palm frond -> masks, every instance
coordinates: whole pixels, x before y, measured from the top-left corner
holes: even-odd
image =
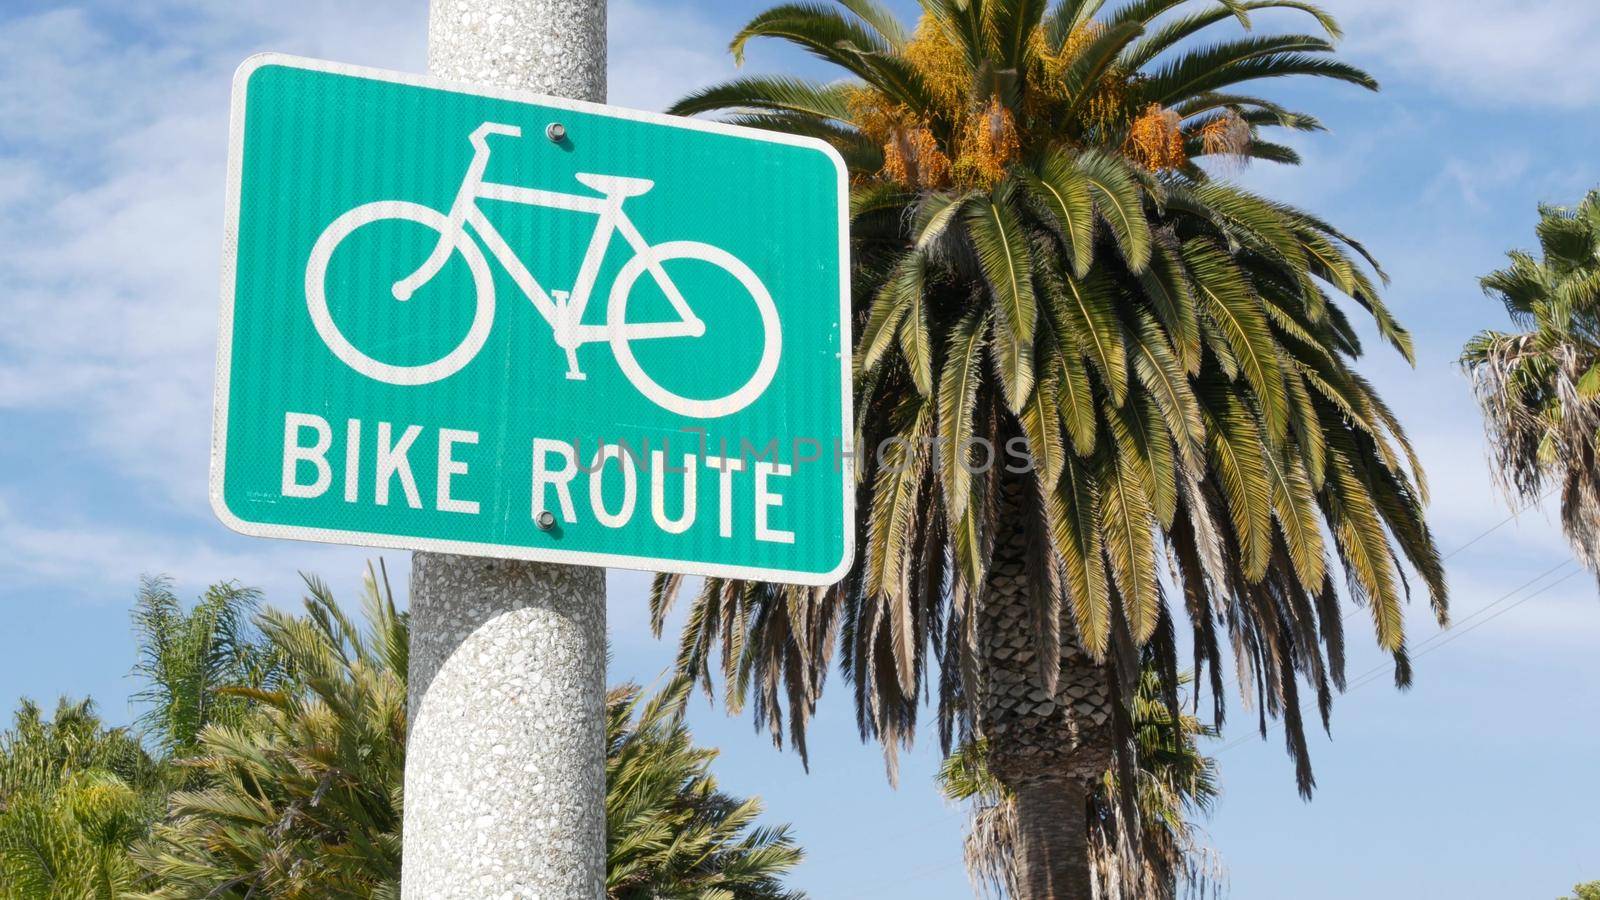
[[[1223,4],[1169,21],[1126,52],[1120,62],[1130,70],[1138,70],[1162,53],[1171,49],[1209,27],[1228,20],[1242,20],[1248,28],[1248,12],[1268,9],[1293,9],[1312,15],[1324,30],[1330,40],[1337,41],[1342,37],[1342,31],[1335,18],[1315,5],[1294,0],[1249,0],[1249,2]]]
[[[761,37],[778,38],[800,46],[825,61],[838,65],[864,77],[857,52],[886,52],[892,48],[878,30],[854,16],[848,16],[831,6],[814,2],[780,4],[761,12],[741,29],[730,42],[729,49],[737,65],[743,63],[746,46],[750,39]]]
[[[981,360],[991,316],[975,307],[952,329],[938,388],[940,455],[940,473],[945,505],[952,520],[962,520],[970,503],[973,465],[971,460],[974,419],[981,376]]]
[[[1033,387],[1033,345],[1037,311],[1033,288],[1031,258],[1027,242],[1007,197],[998,196],[971,206],[967,216],[967,231],[971,236],[989,288],[996,300],[994,323],[995,338],[994,347],[1007,407],[1019,413]]]
[[[686,116],[709,112],[752,111],[795,114],[848,123],[851,116],[847,98],[848,84],[837,82],[827,84],[795,78],[771,76],[748,76],[734,79],[691,92],[667,109],[670,114]]]

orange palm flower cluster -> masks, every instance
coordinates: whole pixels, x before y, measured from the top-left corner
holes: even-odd
[[[882,178],[918,189],[968,188],[987,189],[997,183],[1033,136],[1051,141],[1063,130],[1058,111],[1067,108],[1066,75],[1075,59],[1101,35],[1104,26],[1093,22],[1077,28],[1053,52],[1041,32],[1031,37],[1031,62],[1024,76],[1021,123],[996,95],[973,95],[973,79],[962,49],[935,17],[925,15],[900,53],[921,75],[936,108],[919,113],[865,86],[851,90],[847,96],[851,118],[860,130],[883,149]],[[1152,170],[1184,164],[1182,135],[1166,113],[1153,117],[1149,111],[1134,123],[1135,131],[1125,152]],[[1107,73],[1076,113],[1089,128],[1122,127],[1132,118],[1126,73],[1116,69]]]
[[[1230,109],[1220,116],[1205,124],[1200,133],[1203,148],[1206,154],[1236,157],[1242,157],[1249,146],[1252,138],[1251,126],[1235,111]]]
[[[1172,170],[1183,167],[1188,161],[1179,113],[1152,102],[1131,125],[1125,147],[1126,154],[1141,166],[1152,171]]]
[[[966,119],[958,143],[961,149],[951,169],[955,182],[965,185],[991,187],[1003,177],[1007,168],[1017,157],[1020,151],[1020,144],[1015,121],[1010,111],[997,100],[992,100],[986,109]]]

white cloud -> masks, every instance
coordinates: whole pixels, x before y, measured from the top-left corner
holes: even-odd
[[[0,144],[16,148],[0,169],[0,274],[8,289],[0,306],[0,408],[75,410],[87,440],[115,470],[155,483],[162,495],[181,506],[202,510],[215,318],[230,71],[248,54],[268,46],[300,52],[326,52],[397,67],[417,64],[425,40],[416,10],[386,18],[313,2],[254,3],[177,8],[162,2],[126,14],[67,9],[10,20],[0,32],[0,55],[9,61],[0,82]],[[416,29],[402,38],[397,25],[405,22]],[[159,43],[139,39],[148,31]]]
[[[1471,160],[1455,156],[1444,161],[1437,176],[1423,196],[1431,198],[1445,191],[1458,195],[1462,202],[1479,210],[1487,210],[1490,204],[1484,199],[1484,192],[1515,186],[1521,186],[1532,163],[1531,155],[1525,148],[1492,153],[1487,158]]]
[[[1589,0],[1330,0],[1324,6],[1340,17],[1348,33],[1347,49],[1383,78],[1391,72],[1419,75],[1448,96],[1502,107],[1526,105],[1577,108],[1600,100],[1600,56],[1592,52],[1600,37],[1600,4]]]
[[[378,559],[379,551],[335,546],[278,542],[248,542],[242,538],[230,538],[220,542],[203,535],[177,535],[137,528],[121,528],[86,519],[62,518],[43,522],[44,510],[19,508],[0,495],[0,545],[7,549],[0,557],[0,585],[20,593],[29,588],[71,586],[73,593],[123,602],[134,592],[138,575],[172,575],[183,592],[193,593],[216,581],[231,580],[260,589],[279,605],[291,603],[303,592],[298,571],[312,572],[340,585],[356,581],[367,559]],[[398,554],[388,553],[392,565]],[[396,590],[404,590],[403,577]]]
[[[727,46],[729,30],[697,16],[676,11],[668,14],[652,5],[634,0],[621,0],[612,4],[608,13],[608,101],[617,105],[650,110],[662,110],[690,91],[730,77],[735,72]]]
[[[186,577],[279,578],[307,555],[305,545],[245,544],[209,521],[206,487],[229,90],[232,71],[250,53],[270,49],[416,72],[425,67],[427,4],[329,4],[317,0],[160,2],[63,9],[0,18],[0,215],[0,415],[29,411],[69,417],[96,460],[110,475],[164,505],[175,524],[166,532],[122,530],[94,521],[24,517],[0,506],[0,542],[12,555],[0,569],[0,580],[96,584],[101,572],[114,572],[118,585],[138,571],[172,571]],[[665,13],[637,0],[622,0],[611,7],[613,102],[658,109],[686,91],[728,74],[724,34],[691,12]],[[60,487],[68,506],[94,503],[82,485]]]
[[[1359,129],[1343,123],[1328,123],[1333,131],[1309,133],[1281,130],[1270,138],[1288,146],[1301,155],[1302,165],[1295,166],[1256,162],[1237,172],[1221,173],[1253,190],[1316,211],[1344,197],[1359,196],[1386,177],[1385,167],[1393,164],[1393,149],[1415,141],[1437,123],[1424,122],[1416,111],[1386,96],[1366,96],[1364,96]]]
[[[0,316],[0,408],[82,408],[91,439],[143,477],[165,479],[173,496],[193,501],[205,452],[214,329],[229,72],[245,54],[267,46],[401,68],[418,68],[425,34],[420,14],[354,17],[319,3],[266,4],[214,5],[204,16],[171,17],[184,24],[163,34],[163,47],[205,46],[198,41],[224,39],[200,56],[113,41],[109,25],[75,9],[8,21],[0,48],[9,65],[0,79],[0,139],[24,150],[0,162],[0,276],[8,286]],[[725,75],[729,68],[717,30],[692,16],[665,16],[638,2],[622,2],[612,10],[614,100],[630,105],[660,108],[691,88]]]

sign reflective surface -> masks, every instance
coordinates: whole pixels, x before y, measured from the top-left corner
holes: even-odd
[[[822,141],[271,54],[247,60],[235,80],[212,473],[212,505],[229,527],[255,535],[820,584],[838,580],[851,559],[852,529],[846,195],[843,163]]]

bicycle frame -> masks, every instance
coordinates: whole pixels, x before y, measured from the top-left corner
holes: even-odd
[[[468,224],[551,327],[557,345],[568,352],[569,377],[580,377],[572,351],[583,344],[607,341],[618,335],[628,339],[650,339],[704,335],[705,325],[688,305],[655,256],[652,248],[621,208],[627,195],[607,194],[600,196],[570,194],[483,181],[490,154],[487,138],[492,135],[521,137],[520,127],[485,122],[470,135],[474,155],[448,215],[451,227],[417,271],[393,285],[396,298],[407,298],[439,272],[459,241],[469,240],[464,233]],[[571,292],[547,293],[478,206],[480,198],[596,215],[597,221]],[[646,259],[646,266],[680,317],[676,322],[584,324],[582,320],[593,291],[605,253],[614,233],[620,233],[636,254]]]

